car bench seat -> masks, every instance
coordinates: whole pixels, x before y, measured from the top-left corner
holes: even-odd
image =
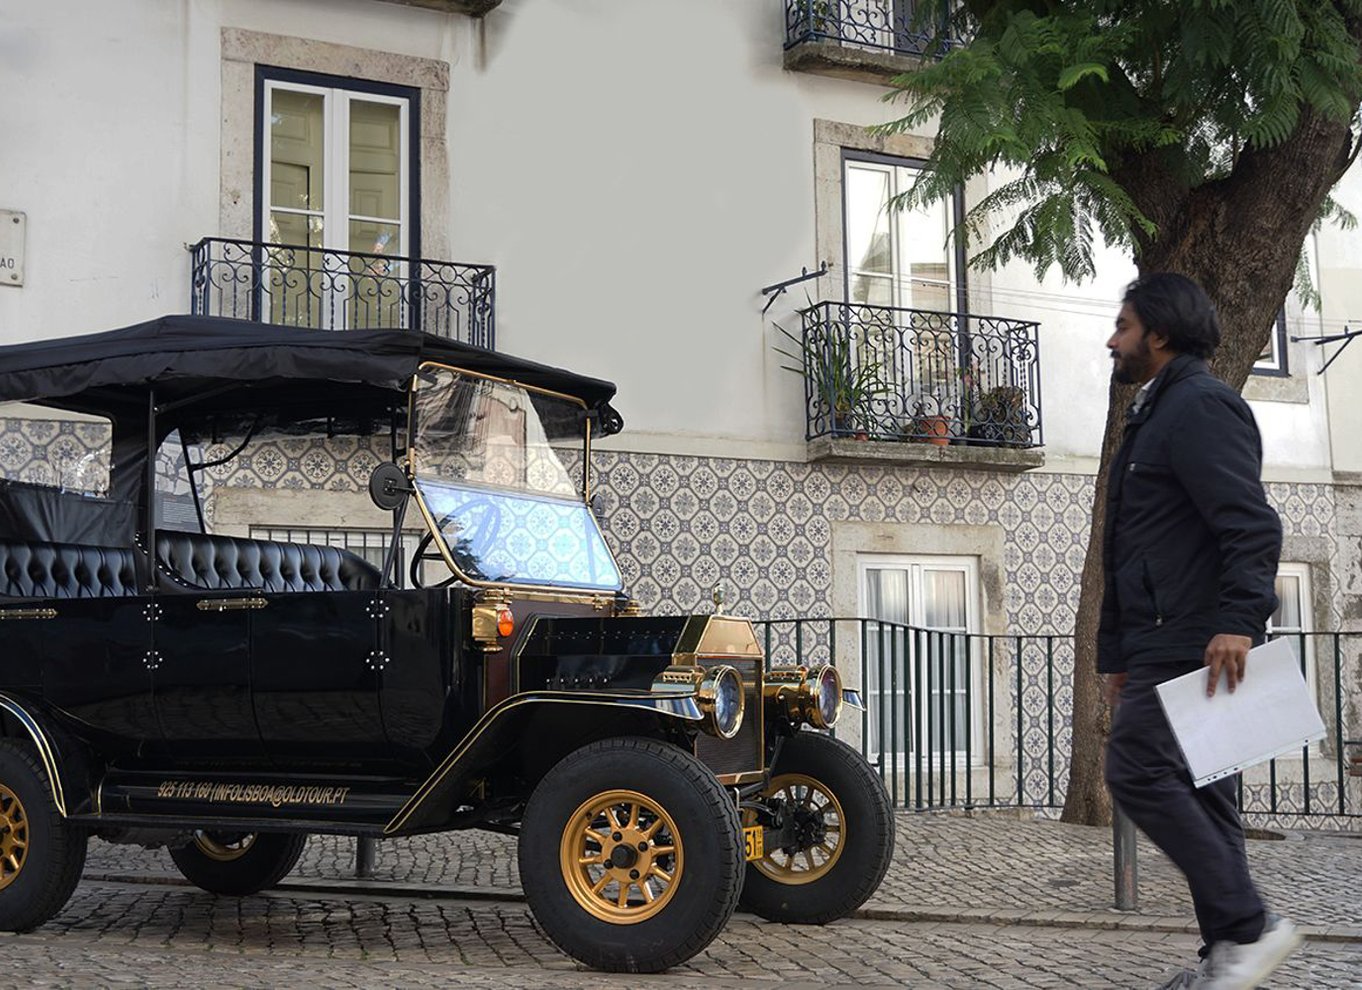
[[[156,536],[156,553],[160,583],[164,587],[183,590],[257,590],[271,592],[341,591],[376,589],[380,582],[378,570],[356,554],[338,547],[296,544],[216,535],[162,531]]]
[[[0,540],[0,594],[6,597],[62,599],[116,597],[139,594],[134,554],[131,549],[27,540]]]

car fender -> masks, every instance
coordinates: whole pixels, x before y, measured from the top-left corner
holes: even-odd
[[[694,695],[615,695],[592,692],[536,692],[512,696],[486,712],[458,743],[385,827],[385,834],[426,829],[438,823],[436,809],[444,806],[440,799],[453,793],[465,776],[490,762],[489,755],[500,752],[508,736],[515,731],[531,711],[547,706],[596,708],[654,717],[665,723],[697,724],[703,717]]]
[[[93,811],[90,765],[83,749],[72,741],[34,706],[9,695],[0,693],[0,713],[9,717],[2,721],[18,726],[19,731],[3,733],[11,737],[27,738],[31,741],[47,773],[55,806],[63,817]]]

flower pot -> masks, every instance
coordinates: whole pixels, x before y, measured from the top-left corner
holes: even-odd
[[[947,446],[951,443],[950,430],[950,418],[944,415],[922,416],[918,421],[918,427],[927,442],[940,446]]]

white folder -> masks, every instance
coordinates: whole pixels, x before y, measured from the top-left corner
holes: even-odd
[[[1249,651],[1244,679],[1231,694],[1223,675],[1214,696],[1207,697],[1208,667],[1156,685],[1158,696],[1197,788],[1283,754],[1296,751],[1324,737],[1326,729],[1310,694],[1292,643],[1287,639],[1278,639]]]

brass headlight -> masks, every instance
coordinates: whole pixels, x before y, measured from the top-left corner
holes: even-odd
[[[742,724],[745,706],[745,693],[741,677],[734,667],[723,665],[703,669],[703,676],[698,688],[698,701],[705,718],[704,727],[706,731],[723,739],[731,739],[737,734]]]
[[[794,723],[805,722],[819,729],[832,728],[840,715],[843,699],[840,675],[833,665],[821,665],[814,668],[801,666],[768,672],[766,679],[765,697],[774,703],[785,718]]]
[[[842,689],[840,676],[836,668],[830,665],[825,665],[810,672],[805,681],[804,689],[809,699],[808,712],[811,723],[816,727],[822,729],[831,728],[839,718],[842,704]]]

